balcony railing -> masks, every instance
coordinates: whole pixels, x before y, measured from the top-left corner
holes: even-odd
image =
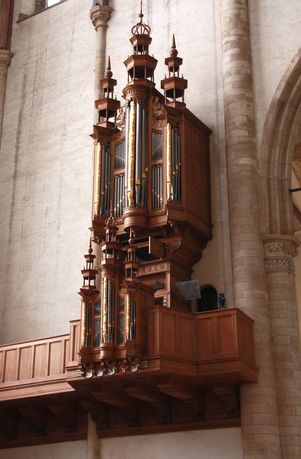
[[[6,400],[10,398],[16,398],[24,396],[72,390],[66,382],[67,374],[67,370],[78,366],[79,334],[80,320],[70,321],[70,333],[65,335],[8,345],[4,346],[0,346],[0,400]]]
[[[0,425],[6,426],[8,412],[13,421],[0,435],[0,448],[41,443],[40,432],[44,435],[43,443],[73,439],[86,438],[87,427],[85,410],[89,410],[101,436],[115,436],[141,433],[239,425],[240,420],[239,399],[237,388],[240,383],[256,382],[256,372],[253,338],[253,321],[241,311],[235,308],[196,314],[178,311],[161,306],[156,306],[149,309],[148,319],[144,325],[143,341],[140,351],[141,365],[134,369],[126,369],[116,366],[116,371],[102,375],[91,374],[89,378],[82,376],[76,371],[79,365],[80,321],[71,321],[70,334],[0,347]]]
[[[149,368],[156,368],[161,371],[166,371],[194,376],[201,382],[211,383],[226,382],[237,384],[244,382],[256,382],[256,372],[253,338],[253,321],[239,309],[234,308],[197,314],[187,313],[161,307],[157,307],[150,310],[149,333]]]

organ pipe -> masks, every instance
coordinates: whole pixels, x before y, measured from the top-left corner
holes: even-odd
[[[101,306],[101,310],[102,330],[102,342],[106,344],[108,337],[107,320],[108,322],[108,307],[107,288],[107,284],[108,280],[106,274],[104,274],[102,280],[102,285]]]
[[[82,301],[81,306],[81,347],[84,347],[85,345],[86,326],[86,305],[84,301]]]
[[[125,322],[126,339],[127,341],[131,341],[135,339],[136,330],[135,332],[136,325],[136,304],[135,299],[129,292],[126,294],[125,309],[126,324]]]
[[[95,171],[95,179],[94,200],[94,215],[95,215],[99,216],[100,212],[100,204],[101,184],[101,163],[102,149],[102,145],[99,141],[97,144]]]
[[[125,323],[126,321],[126,331],[126,340],[130,340],[130,304],[131,300],[130,295],[128,292],[126,295],[125,307],[126,305],[126,313],[125,315],[126,319]]]
[[[172,191],[171,185],[172,186],[171,180],[172,174],[172,128],[170,123],[167,123],[167,146],[166,150],[167,170],[167,181],[166,179],[167,185],[167,200],[172,198],[171,197]]]
[[[135,189],[135,154],[136,132],[136,105],[137,105],[135,101],[131,101],[130,104],[129,128],[129,137],[128,142],[129,146],[128,159],[128,184],[127,188],[128,200],[128,205],[131,207],[135,205],[135,195],[134,197]]]
[[[141,162],[142,158],[141,151],[141,133],[142,125],[141,127],[142,121],[141,116],[142,112],[142,108],[139,103],[137,103],[136,122],[136,138],[135,171],[135,188],[136,204],[139,205],[140,203],[141,181],[141,169],[142,165]]]

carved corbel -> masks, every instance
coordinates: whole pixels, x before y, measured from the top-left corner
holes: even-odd
[[[111,7],[105,4],[101,4],[103,5],[95,5],[90,11],[90,18],[94,27],[96,31],[101,27],[107,28],[107,24],[111,17],[111,13],[113,10]]]
[[[299,243],[297,239],[293,236],[279,235],[271,235],[264,237],[263,241],[264,247],[264,259],[266,271],[269,273],[274,272],[287,272],[294,275],[294,258],[297,254],[297,250]]]

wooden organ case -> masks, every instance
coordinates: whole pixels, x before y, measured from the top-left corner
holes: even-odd
[[[144,23],[141,10],[139,23],[132,28],[133,54],[124,61],[127,71],[128,81],[123,91],[125,103],[122,107],[114,94],[115,84],[109,58],[105,77],[101,82],[102,96],[95,103],[99,118],[92,135],[95,141],[95,157],[92,238],[99,250],[99,269],[94,268],[96,258],[90,246],[83,271],[84,283],[80,291],[82,299],[80,362],[81,379],[75,378],[69,381],[77,391],[85,393],[91,391],[98,404],[93,410],[99,434],[107,436],[162,430],[162,424],[169,430],[204,425],[236,425],[239,419],[237,383],[256,380],[253,349],[252,321],[242,313],[232,309],[209,314],[194,314],[190,303],[181,298],[175,283],[190,280],[192,267],[200,258],[203,250],[212,235],[210,200],[209,143],[210,130],[186,108],[184,98],[187,82],[180,73],[182,60],[178,55],[174,36],[169,56],[165,60],[168,75],[161,81],[162,95],[155,87],[154,76],[157,60],[148,53],[151,40],[149,26]],[[249,365],[242,362],[244,353],[248,354]],[[223,337],[223,327],[228,335]]]

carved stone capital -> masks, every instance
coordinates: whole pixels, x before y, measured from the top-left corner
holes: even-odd
[[[0,66],[2,66],[8,68],[10,65],[11,61],[13,57],[13,53],[11,51],[3,49],[0,49]]]
[[[96,31],[101,27],[107,27],[107,24],[111,17],[111,12],[114,10],[109,6],[103,5],[99,5],[94,7],[90,10],[90,18],[94,26]]]
[[[279,235],[270,235],[263,238],[264,250],[264,255],[265,267],[267,272],[278,272],[282,271],[294,274],[294,263],[293,259],[297,254],[297,249],[299,245],[298,240],[293,236]]]

